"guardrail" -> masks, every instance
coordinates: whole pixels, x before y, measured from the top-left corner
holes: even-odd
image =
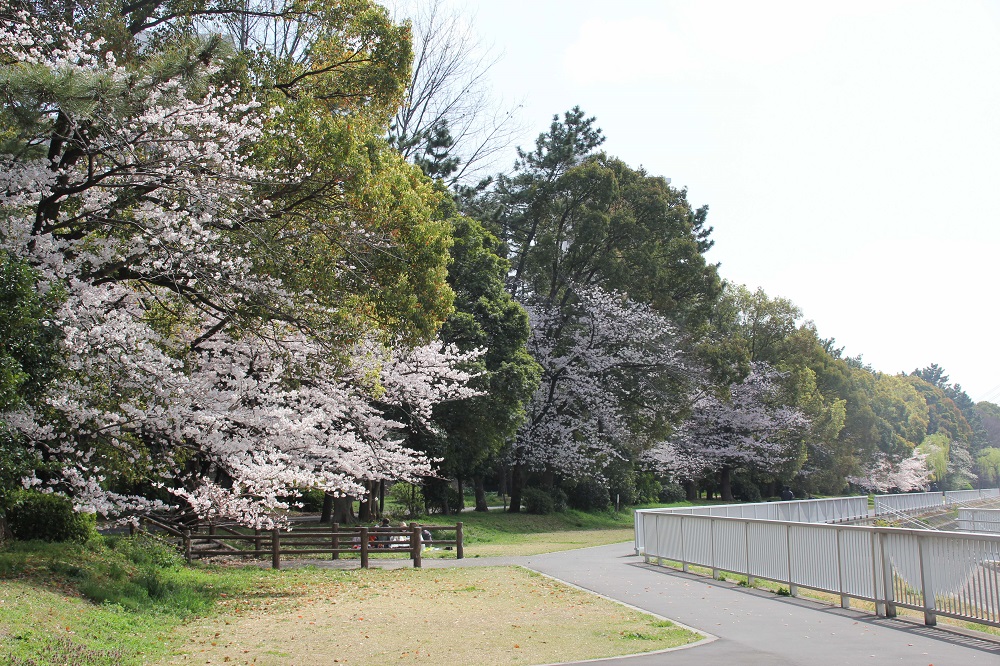
[[[809,523],[837,523],[868,518],[868,496],[846,497],[790,501],[716,505],[692,507],[681,507],[638,510],[635,515],[635,554],[644,554],[644,534],[640,514],[655,513],[750,518]]]
[[[984,489],[957,491],[945,491],[945,504],[951,504],[996,498],[1000,497],[1000,488]]]
[[[904,512],[921,511],[953,504],[959,504],[1000,497],[1000,489],[982,489],[955,491],[878,495],[874,497],[875,509],[875,516]]]
[[[851,598],[874,602],[877,615],[895,617],[898,606],[923,611],[925,623],[934,626],[939,615],[1000,627],[1000,535],[940,532],[814,523],[810,524],[746,518],[720,517],[644,510],[635,514],[645,536],[643,555],[646,561],[661,564],[666,560],[679,563],[686,572],[690,564],[710,568],[716,578],[724,571],[786,584],[794,596],[800,586],[841,596],[841,606],[849,607]]]
[[[878,495],[874,497],[875,516],[881,516],[901,512],[920,511],[944,506],[944,495],[940,492],[926,492],[924,493],[908,493],[885,495]]]
[[[959,530],[974,532],[1000,533],[1000,509],[981,509],[959,508],[957,522]]]

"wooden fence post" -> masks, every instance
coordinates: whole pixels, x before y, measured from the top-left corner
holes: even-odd
[[[334,521],[331,525],[331,542],[333,551],[332,555],[332,559],[335,560],[339,559],[339,538],[339,524]]]
[[[415,522],[410,523],[411,534],[410,538],[411,548],[411,555],[414,568],[422,568],[422,536],[420,526]]]
[[[192,558],[191,533],[190,529],[184,529],[184,539],[185,557],[187,562],[191,564]]]
[[[360,527],[361,536],[360,534],[361,544],[361,568],[368,569],[369,552],[368,531],[368,527]]]
[[[280,569],[280,533],[279,528],[275,527],[272,530],[272,569]]]
[[[463,522],[457,522],[456,527],[456,541],[457,559],[464,559],[463,529]]]

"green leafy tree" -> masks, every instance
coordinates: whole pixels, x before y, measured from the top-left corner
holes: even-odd
[[[525,348],[529,333],[527,313],[504,288],[504,280],[510,264],[499,255],[501,248],[499,240],[475,221],[463,216],[451,216],[453,242],[448,280],[456,294],[455,311],[441,328],[441,339],[457,345],[461,350],[486,349],[471,370],[478,375],[472,383],[483,395],[456,403],[444,404],[435,409],[434,422],[438,429],[431,453],[443,456],[442,470],[446,475],[474,481],[477,510],[486,510],[484,477],[505,445],[512,440],[525,417],[525,404],[537,388],[541,369]]]
[[[976,459],[976,471],[981,482],[995,486],[1000,483],[1000,448],[988,447],[980,452]]]

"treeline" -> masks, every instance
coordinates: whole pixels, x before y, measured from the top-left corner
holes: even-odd
[[[359,499],[362,519],[380,512],[386,489],[402,481],[421,487],[430,508],[453,511],[469,483],[483,509],[488,486],[509,493],[511,510],[563,504],[592,508],[707,492],[747,499],[775,495],[786,485],[801,493],[837,493],[848,488],[963,487],[997,480],[1000,466],[1000,407],[974,403],[935,366],[902,377],[879,374],[822,339],[790,302],[726,283],[705,256],[712,243],[706,208],[693,208],[683,190],[604,153],[597,122],[576,108],[557,118],[507,173],[472,179],[507,131],[506,116],[475,125],[476,114],[490,105],[466,103],[473,84],[452,78],[471,51],[445,48],[453,22],[399,23],[371,1],[156,0],[141,3],[46,0],[7,3],[0,32],[0,261],[0,507],[26,488],[67,494],[80,510],[124,517],[172,509],[259,526],[271,525],[304,491],[323,491],[326,513],[348,521]]]

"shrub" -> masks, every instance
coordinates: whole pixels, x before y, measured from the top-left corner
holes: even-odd
[[[6,508],[6,516],[9,530],[16,540],[31,540],[35,539],[53,542],[71,541],[84,542],[96,535],[96,517],[92,514],[79,513],[73,510],[72,502],[65,496],[52,493],[47,494],[32,490],[20,490],[7,495]]]
[[[309,513],[317,513],[322,511],[323,507],[325,493],[322,489],[314,488],[303,490],[301,497],[296,501],[301,504],[301,511]]]
[[[543,515],[552,514],[555,510],[555,502],[549,493],[539,488],[525,488],[522,493],[522,504],[526,512],[533,514]]]
[[[676,483],[668,483],[663,485],[659,493],[659,500],[664,503],[671,503],[684,501],[687,496],[684,487]]]
[[[636,473],[636,503],[649,503],[657,501],[662,493],[663,486],[653,473],[649,472]]]
[[[568,492],[569,505],[573,508],[584,511],[606,510],[610,504],[610,498],[608,488],[603,484],[595,479],[586,479],[577,482]]]
[[[743,474],[737,473],[732,475],[732,491],[735,498],[745,502],[762,502],[762,497],[759,488],[751,479]]]
[[[420,515],[425,504],[425,500],[424,495],[420,487],[406,482],[397,482],[390,487],[388,494],[388,498],[391,503],[404,508],[408,517],[416,517]]]

